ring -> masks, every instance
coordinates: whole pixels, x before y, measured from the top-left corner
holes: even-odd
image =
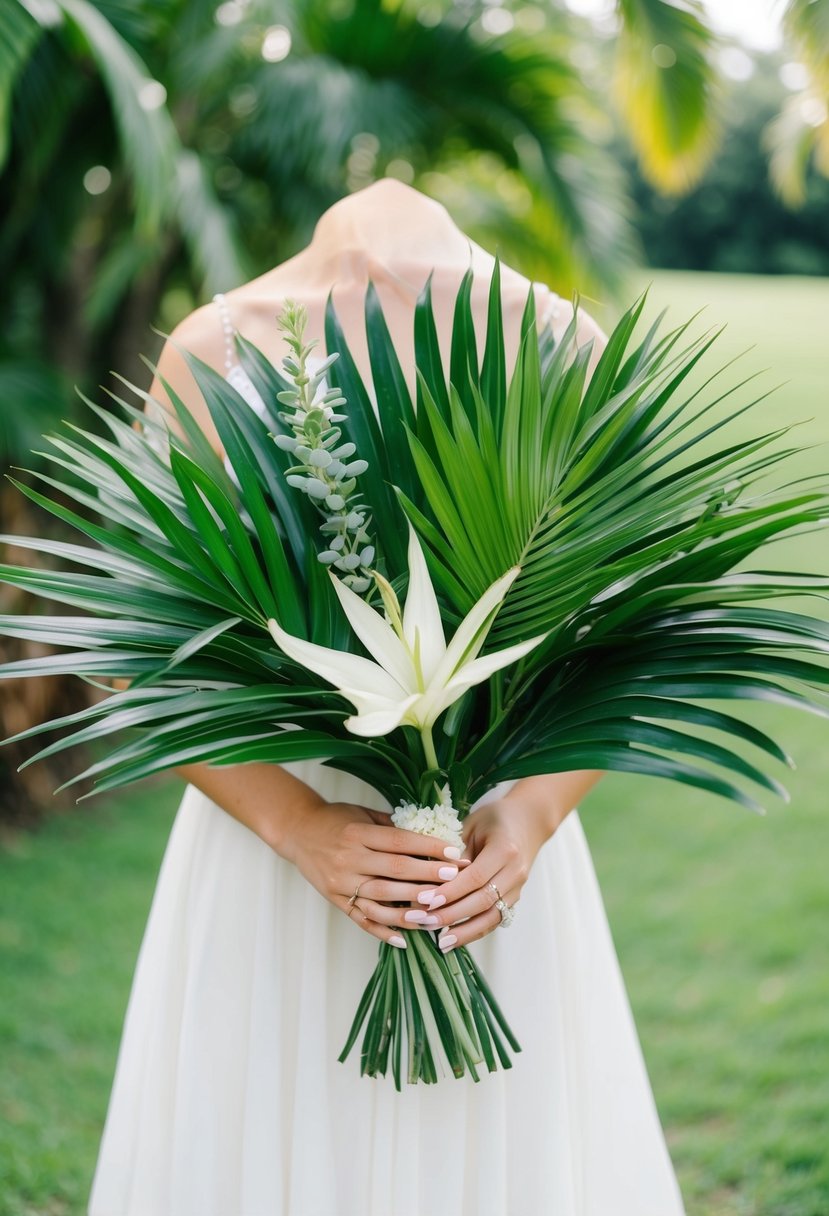
[[[511,909],[501,897],[496,902],[495,906],[498,908],[501,915],[501,920],[498,927],[509,928],[515,916],[514,906]]]
[[[496,907],[498,902],[502,899],[500,892],[494,882],[491,881],[487,883],[487,887],[492,889],[496,896]]]
[[[363,882],[358,883],[354,893],[350,898],[348,904],[349,912],[350,916],[350,910],[354,905],[359,895],[359,891],[365,880],[361,881]]]

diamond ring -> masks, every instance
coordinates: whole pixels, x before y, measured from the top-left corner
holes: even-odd
[[[509,928],[515,916],[514,908],[510,908],[502,898],[498,898],[495,905],[499,910],[502,918],[498,927]]]

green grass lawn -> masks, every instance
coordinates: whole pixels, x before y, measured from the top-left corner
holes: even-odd
[[[829,721],[759,706],[747,717],[772,733],[797,760],[797,771],[777,773],[791,791],[791,803],[769,802],[766,817],[666,782],[610,774],[593,790],[581,808],[661,1115],[690,1216],[825,1216],[829,1211],[829,820],[824,780],[829,784]],[[114,802],[86,803],[73,815],[52,818],[36,833],[16,834],[4,840],[0,910],[4,1082],[0,1099],[0,1216],[84,1214],[133,967],[181,784],[160,782]],[[763,388],[790,381],[740,424],[748,432],[782,419],[811,418],[795,435],[801,443],[829,440],[829,346],[823,321],[829,314],[829,281],[667,274],[648,274],[654,285],[648,307],[671,304],[668,320],[677,323],[706,303],[706,323],[729,323],[711,355],[710,368],[754,343],[740,363],[749,371],[768,367]],[[775,548],[778,564],[827,571],[826,538],[810,536]],[[829,468],[829,449],[821,446],[801,459],[797,473]]]
[[[829,823],[825,782],[829,776],[829,723],[819,717],[765,707],[739,707],[742,715],[773,735],[798,762],[796,772],[775,772],[791,792],[790,804],[768,799],[764,818],[720,800],[662,782],[610,774],[590,793],[582,812],[660,1110],[690,1216],[825,1216],[829,1211]],[[793,464],[789,477],[829,470],[829,357],[824,326],[829,313],[829,281],[659,273],[642,277],[653,284],[648,313],[668,305],[667,322],[677,324],[704,307],[698,327],[727,325],[707,359],[710,370],[744,351],[726,384],[762,368],[769,371],[733,399],[735,405],[783,384],[735,425],[735,434],[756,433],[802,419],[789,438],[815,446]],[[824,532],[769,545],[766,560],[748,565],[829,572],[829,540]],[[791,608],[820,612],[820,601],[793,600]]]

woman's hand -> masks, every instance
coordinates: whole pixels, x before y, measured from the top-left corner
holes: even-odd
[[[283,840],[280,851],[319,892],[369,934],[398,947],[406,947],[405,939],[396,929],[436,928],[437,920],[417,901],[423,891],[435,891],[472,863],[467,859],[460,859],[460,850],[441,840],[394,827],[385,813],[348,803],[329,803],[322,800],[306,809]],[[352,903],[351,898],[359,885],[359,897]]]
[[[444,883],[431,901],[422,900],[442,927],[438,942],[443,951],[480,939],[500,925],[502,913],[494,906],[498,896],[487,883],[494,883],[509,908],[513,907],[518,900],[537,853],[556,827],[551,813],[546,816],[539,814],[537,806],[508,796],[484,805],[468,816],[463,825],[463,834],[472,863],[453,880]]]

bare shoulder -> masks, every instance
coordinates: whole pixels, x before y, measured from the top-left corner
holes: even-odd
[[[216,450],[221,452],[221,446],[208,411],[186,359],[185,351],[194,355],[221,373],[223,369],[224,347],[222,327],[216,304],[212,302],[198,307],[176,325],[165,342],[156,365],[156,372],[149,390],[150,394],[168,412],[172,402],[165,385],[184,402]]]
[[[223,338],[221,321],[216,304],[211,302],[197,308],[179,322],[168,336],[158,361],[158,371],[168,379],[175,378],[177,391],[179,382],[183,373],[189,374],[184,352],[189,352],[208,363],[217,370],[221,370],[223,357]]]

